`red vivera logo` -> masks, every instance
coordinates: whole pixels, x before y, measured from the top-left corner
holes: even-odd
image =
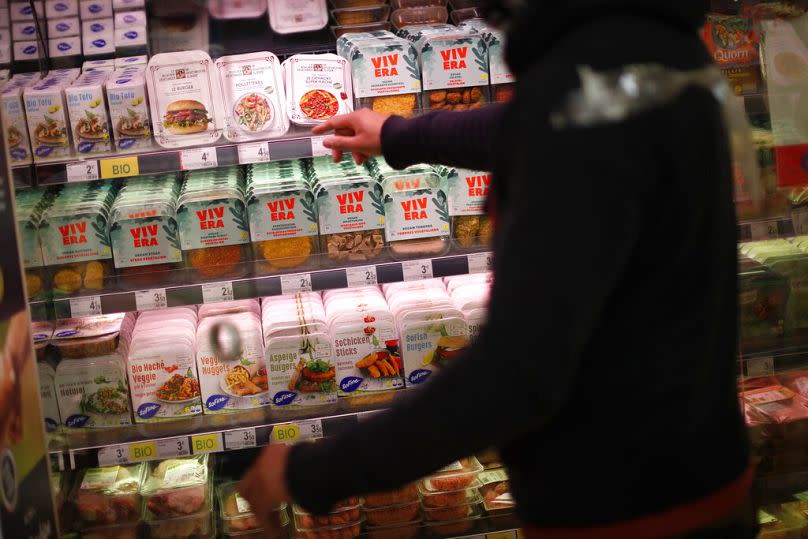
[[[374,78],[383,77],[398,76],[398,68],[397,70],[399,56],[397,52],[394,54],[384,55],[371,58],[371,61],[374,68]]]
[[[288,199],[281,199],[276,201],[268,202],[267,204],[270,214],[271,221],[276,221],[291,220],[295,218],[294,212],[295,204],[295,200],[293,197]]]
[[[133,239],[133,246],[136,248],[150,247],[160,245],[157,237],[158,229],[158,225],[156,224],[129,229]]]
[[[443,62],[443,69],[446,70],[467,69],[466,59],[468,52],[468,47],[464,46],[440,51]]]
[[[466,177],[465,180],[468,186],[468,194],[472,197],[484,197],[488,195],[491,181],[492,179],[492,175],[489,174],[485,175],[475,175]]]
[[[197,211],[196,214],[199,220],[199,224],[200,230],[206,230],[223,228],[224,207],[216,207],[213,208]]]
[[[404,211],[404,219],[407,221],[424,219],[428,218],[426,209],[428,204],[428,200],[427,197],[423,197],[415,199],[403,201],[401,203],[402,208]]]
[[[86,232],[87,225],[86,221],[80,221],[80,222],[63,225],[58,227],[60,233],[62,237],[63,246],[87,243]]]
[[[414,179],[402,180],[395,180],[394,185],[396,191],[413,190],[419,189],[421,185],[421,181],[419,177]]]
[[[340,208],[340,214],[347,214],[358,213],[364,211],[363,208],[364,191],[356,191],[337,195],[336,197]]]

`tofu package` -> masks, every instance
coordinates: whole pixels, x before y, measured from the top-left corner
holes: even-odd
[[[79,15],[78,0],[45,0],[45,15],[47,19],[55,19],[69,17],[75,17]]]
[[[149,60],[146,76],[148,93],[151,98],[149,104],[154,126],[154,136],[159,145],[168,148],[174,148],[215,143],[221,136],[224,126],[224,113],[222,105],[221,87],[214,73],[214,65],[207,53],[200,51],[188,51],[157,54]]]
[[[53,158],[65,158],[70,156],[70,137],[68,118],[64,92],[64,87],[71,81],[55,77],[50,77],[38,82],[35,86],[26,88],[23,93],[28,129],[33,155],[35,161]]]
[[[320,124],[337,115],[353,112],[353,95],[350,68],[347,60],[334,54],[299,54],[291,57],[282,63],[283,68],[287,101],[287,111],[290,121],[298,125],[308,126]]]
[[[221,57],[215,63],[224,103],[225,117],[225,125],[224,136],[231,141],[238,142],[263,139],[282,135],[288,131],[290,124],[286,112],[286,100],[281,65],[277,57],[268,51]]]
[[[151,147],[151,121],[146,89],[146,82],[142,73],[129,73],[116,71],[106,80],[106,91],[109,107],[111,127],[116,147],[123,150]]]
[[[49,38],[56,38],[81,35],[81,24],[78,17],[67,17],[69,18],[48,20],[47,23],[48,34]]]
[[[65,92],[74,146],[79,155],[110,152],[112,146],[109,118],[107,111],[104,92],[104,81],[107,75],[102,71],[90,71],[85,73],[70,86],[65,88]]]
[[[0,114],[5,131],[4,135],[5,145],[8,150],[8,157],[12,165],[19,164],[30,164],[32,159],[30,143],[26,121],[23,93],[25,87],[37,83],[35,77],[25,77],[15,76],[5,85],[0,93]]]
[[[145,67],[148,63],[148,55],[138,55],[134,56],[130,56],[120,57],[114,59],[114,69],[121,69],[132,66],[142,66],[145,70]]]
[[[112,0],[79,0],[79,14],[82,20],[98,19],[103,18],[110,17],[113,15],[112,6]]]

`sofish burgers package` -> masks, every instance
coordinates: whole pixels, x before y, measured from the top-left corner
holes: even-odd
[[[307,126],[319,124],[339,114],[350,113],[353,109],[353,99],[350,67],[345,59],[333,54],[321,54],[317,55],[299,54],[291,57],[282,63],[286,88],[287,110],[290,121],[295,124]]]
[[[150,102],[151,115],[155,124],[155,138],[161,146],[172,148],[214,143],[221,135],[224,125],[223,111],[221,109],[221,88],[214,72],[214,67],[209,55],[201,50],[158,54],[149,59],[146,76]]]

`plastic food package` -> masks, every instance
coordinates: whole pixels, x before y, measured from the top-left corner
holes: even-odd
[[[505,37],[503,33],[496,29],[485,27],[480,30],[487,46],[488,54],[490,79],[492,94],[492,99],[496,102],[507,102],[512,99],[515,88],[515,77],[507,64],[505,57]]]
[[[419,500],[418,491],[416,484],[410,484],[395,491],[379,493],[369,494],[365,496],[365,509],[404,504]]]
[[[784,423],[808,418],[808,399],[796,394],[789,389],[782,386],[771,386],[742,392],[742,396],[745,402],[762,414],[777,423]]]
[[[782,336],[784,332],[788,294],[788,283],[786,279],[753,260],[744,257],[739,260],[739,321],[742,339],[746,340],[765,337],[775,337]]]
[[[419,516],[420,502],[416,501],[392,506],[375,508],[371,509],[365,508],[366,521],[369,526],[381,526],[411,522]]]
[[[319,528],[330,526],[340,526],[360,523],[362,520],[362,499],[354,499],[352,504],[342,504],[331,512],[325,515],[313,515],[306,512],[297,505],[293,506],[294,519],[296,529],[303,530],[315,530]]]
[[[225,114],[225,137],[229,140],[237,142],[263,139],[282,135],[288,131],[290,125],[286,110],[286,99],[281,64],[274,54],[267,52],[254,53],[221,57],[216,60],[216,66],[224,100]]]
[[[119,334],[122,328],[125,314],[117,314],[105,315],[59,320],[52,331],[52,343],[58,350],[62,358],[76,359],[101,356],[111,354],[117,350],[119,341]]]
[[[479,514],[482,500],[479,494],[475,493],[472,498],[467,498],[464,503],[456,506],[452,506],[436,508],[423,508],[424,518],[426,522],[446,521],[454,521],[469,517],[475,514]]]
[[[149,463],[146,478],[141,490],[141,494],[146,504],[145,521],[160,521],[176,517],[185,517],[189,515],[204,514],[208,516],[211,506],[208,454],[202,454],[197,456],[185,457],[154,462]]]
[[[56,389],[60,415],[66,428],[109,428],[132,424],[125,365],[121,356],[117,354],[92,358],[63,360],[57,367],[54,381]]]
[[[12,165],[21,164],[30,164],[32,161],[31,144],[27,127],[23,97],[23,91],[26,86],[35,84],[36,80],[25,78],[15,78],[5,83],[0,93],[0,114],[5,130],[4,136],[6,144],[9,149],[8,154]]]
[[[439,5],[428,5],[430,6],[410,7],[395,10],[391,16],[391,22],[395,28],[400,29],[409,26],[438,23],[446,23],[448,19],[448,12],[445,6]]]
[[[477,494],[481,483],[475,479],[465,487],[454,490],[436,490],[429,480],[424,480],[418,483],[418,490],[421,501],[424,508],[433,508],[454,507],[462,505]]]
[[[40,361],[37,364],[39,376],[40,394],[42,406],[42,413],[46,432],[50,433],[56,431],[61,423],[61,417],[59,412],[58,401],[56,394],[55,381],[55,371],[51,365]]]
[[[424,525],[426,533],[430,535],[449,536],[453,536],[463,534],[474,528],[476,521],[480,519],[479,509],[472,509],[468,517],[460,520],[452,521],[425,521]]]
[[[386,5],[382,4],[383,5],[354,7],[350,8],[339,8],[331,11],[331,15],[338,25],[352,25],[385,22],[390,14],[390,7]]]
[[[82,539],[137,539],[140,537],[139,530],[139,523],[133,523],[94,527],[84,530],[81,534]]]
[[[212,17],[219,19],[243,19],[260,17],[267,11],[267,2],[260,0],[214,0],[208,3],[208,9]]]
[[[446,169],[448,189],[449,213],[452,218],[452,236],[455,244],[462,248],[490,245],[493,233],[493,222],[485,213],[485,206],[489,194],[492,177],[491,173],[461,169]]]
[[[391,0],[391,6],[393,10],[422,7],[437,6],[441,6],[445,7],[447,3],[446,0]]]
[[[202,51],[189,51],[157,54],[149,60],[146,77],[150,99],[150,107],[155,126],[155,138],[162,147],[172,148],[215,143],[221,135],[224,127],[224,114],[222,108],[221,86],[214,72],[213,63],[208,54]]]
[[[259,315],[254,312],[210,316],[200,322],[196,336],[197,362],[204,413],[211,414],[268,406],[270,402],[265,361],[264,363],[262,329]],[[221,324],[226,324],[238,333],[240,341],[240,352],[234,360],[225,362],[214,351],[211,343],[214,329]],[[222,329],[219,333],[219,341],[225,350],[232,348],[233,335]]]
[[[353,112],[353,97],[350,67],[346,59],[333,54],[299,54],[289,57],[283,64],[287,103],[287,111],[290,121],[298,125],[308,126],[320,124],[337,115]]]
[[[238,482],[220,484],[217,489],[221,519],[223,526],[223,534],[232,536],[251,535],[244,532],[259,532],[263,530],[257,518],[253,513],[249,504],[237,491]],[[288,527],[289,521],[286,504],[282,504],[274,509],[271,514],[273,521],[273,530],[281,531]]]
[[[107,111],[104,87],[106,73],[99,71],[90,71],[84,73],[69,86],[65,88],[65,93],[73,137],[74,147],[79,154],[107,153],[112,149],[112,141],[109,117]]]
[[[244,194],[244,183],[237,168],[226,168],[213,171],[190,172],[183,182],[177,204],[177,219],[180,241],[186,266],[195,278],[208,279],[242,276],[247,270],[246,262],[249,257],[249,229]]]
[[[140,489],[144,481],[145,467],[144,463],[127,466],[117,466],[102,468],[92,468],[81,471],[70,499],[76,506],[79,525],[84,529],[99,526],[136,522],[140,519],[142,508]]]
[[[472,456],[455,462],[449,465],[432,475],[428,477],[425,483],[427,490],[440,490],[447,491],[465,488],[472,484],[479,473],[483,469],[477,458]]]
[[[152,143],[151,118],[146,88],[146,81],[142,72],[129,72],[115,71],[108,78],[105,84],[105,88],[110,110],[110,121],[116,147],[123,150],[145,148],[149,147]]]
[[[305,32],[320,30],[326,26],[328,21],[328,12],[325,0],[268,0],[268,13],[270,26],[273,31],[279,34],[285,34]]]
[[[338,39],[346,35],[358,33],[390,31],[392,27],[389,22],[382,22],[380,23],[372,23],[352,25],[336,26],[331,26],[331,30],[337,40]]]
[[[296,526],[294,532],[294,539],[331,539],[335,538],[344,539],[352,539],[361,535],[361,522],[357,523],[347,524],[336,526],[328,526],[311,529],[303,529]]]
[[[23,92],[28,129],[34,161],[39,161],[56,158],[63,159],[70,156],[70,146],[71,142],[67,112],[64,93],[64,88],[69,85],[72,79],[68,77],[54,75],[37,82],[34,86],[26,87]]]

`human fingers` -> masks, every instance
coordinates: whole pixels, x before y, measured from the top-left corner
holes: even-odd
[[[340,150],[335,149],[331,151],[332,155],[332,159],[334,163],[340,163],[343,157],[343,152]]]
[[[348,151],[354,151],[359,149],[360,143],[358,137],[350,136],[330,136],[323,140],[323,146],[331,150]]]
[[[349,114],[335,116],[323,123],[314,127],[312,131],[313,134],[318,135],[333,131],[340,129],[349,129],[353,130],[355,126],[356,113],[351,113]]]

